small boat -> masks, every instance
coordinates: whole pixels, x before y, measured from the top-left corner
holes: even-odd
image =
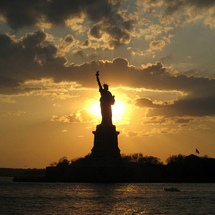
[[[169,191],[176,192],[181,191],[179,189],[175,187],[170,187],[172,188],[164,188],[165,191]]]

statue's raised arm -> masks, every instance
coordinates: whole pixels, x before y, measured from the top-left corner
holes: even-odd
[[[97,81],[99,86],[99,89],[102,89],[102,86],[99,79],[99,71],[97,71],[96,76]]]

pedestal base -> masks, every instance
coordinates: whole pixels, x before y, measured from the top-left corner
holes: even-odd
[[[91,151],[91,158],[92,158],[98,161],[97,162],[98,166],[113,166],[120,162],[121,157],[119,148],[118,147],[118,136],[119,132],[117,132],[115,126],[113,125],[104,125],[100,124],[102,125],[98,125],[96,131],[93,131],[94,137],[94,145]]]

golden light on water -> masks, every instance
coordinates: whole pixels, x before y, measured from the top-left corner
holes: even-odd
[[[122,101],[116,100],[115,99],[115,103],[112,107],[112,118],[113,122],[117,121],[121,119],[125,113],[126,108],[124,103]],[[100,102],[99,101],[94,103],[90,106],[89,112],[90,112],[94,115],[98,117],[101,117],[101,115]]]

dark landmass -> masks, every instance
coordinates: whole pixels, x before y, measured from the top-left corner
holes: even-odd
[[[65,157],[61,158],[58,163],[55,163],[43,170],[26,170],[23,175],[14,177],[14,181],[47,182],[102,182],[127,182],[131,183],[140,182],[151,182],[149,183],[158,182],[162,182],[169,183],[167,182],[194,183],[215,183],[215,159],[206,156],[200,157],[192,154],[188,156],[181,155],[181,154],[172,156],[167,159],[167,164],[163,164],[160,159],[152,156],[144,156],[140,153],[135,153],[137,154],[123,156],[116,162],[114,163],[107,159],[95,159],[88,155],[86,157],[70,161]]]
[[[13,168],[0,168],[0,177],[11,177],[18,176],[22,176],[27,169]]]
[[[37,178],[43,180],[43,179],[45,175],[45,169],[30,169],[14,168],[0,168],[0,177],[10,177],[19,178],[21,180],[27,179],[24,181],[29,181],[30,177],[31,178],[34,180],[33,178]]]

